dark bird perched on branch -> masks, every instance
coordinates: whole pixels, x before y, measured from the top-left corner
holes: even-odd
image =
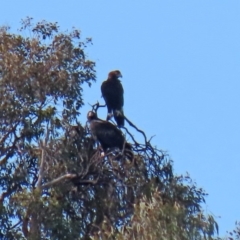
[[[117,148],[124,152],[124,153],[131,161],[133,158],[133,154],[131,144],[127,143],[121,131],[116,126],[109,122],[102,120],[98,118],[95,112],[90,111],[87,115],[88,120],[90,124],[90,130],[92,135],[94,139],[100,143],[102,148],[105,153],[109,150],[114,149],[112,148]]]
[[[121,72],[118,70],[114,70],[116,71],[111,71],[108,75],[108,79],[102,83],[101,88],[102,95],[106,103],[108,111],[107,119],[108,121],[111,117],[113,112],[113,114],[114,118],[117,123],[118,127],[123,127],[124,125],[124,114],[123,110],[124,100],[123,95],[124,91],[121,82],[118,78],[122,77]]]

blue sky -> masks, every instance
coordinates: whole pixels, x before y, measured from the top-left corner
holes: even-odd
[[[152,143],[161,149],[167,150],[174,161],[175,172],[179,174],[189,172],[190,176],[208,193],[206,210],[215,215],[220,227],[220,234],[224,235],[226,231],[234,228],[235,221],[240,219],[240,196],[239,192],[240,178],[240,93],[240,1],[206,0],[199,1],[181,0],[161,1],[153,0],[143,1],[130,0],[76,1],[71,0],[65,1],[47,0],[35,1],[26,0],[20,1],[7,0],[1,3],[0,16],[0,25],[6,24],[15,29],[19,26],[20,19],[30,16],[37,21],[44,20],[58,22],[62,30],[70,29],[74,26],[81,29],[83,37],[92,37],[94,45],[86,49],[90,59],[96,61],[97,81],[90,89],[86,87],[84,94],[86,103],[94,103],[98,100],[102,101],[100,91],[101,82],[106,79],[108,71],[116,69],[121,70],[123,77],[122,81],[125,91],[125,115],[146,132],[149,137],[155,135]],[[82,109],[81,121],[85,123],[88,104]],[[99,113],[101,118],[106,118],[106,108]]]

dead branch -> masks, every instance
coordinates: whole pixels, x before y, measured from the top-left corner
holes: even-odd
[[[99,175],[96,179],[90,180],[80,180],[76,183],[80,184],[78,185],[83,184],[90,184],[94,185],[98,182],[99,178]],[[73,179],[76,177],[72,178]]]
[[[50,135],[49,128],[47,125],[46,136],[43,142],[42,143],[42,147],[41,145],[42,151],[41,161],[39,169],[39,175],[38,179],[37,184],[36,184],[39,189],[41,186],[42,181],[43,177],[44,169],[44,163],[46,159],[46,149],[45,149],[47,145],[49,138],[49,133]]]
[[[128,123],[130,126],[134,128],[134,129],[142,134],[144,138],[145,143],[146,147],[150,142],[152,138],[151,136],[150,140],[147,140],[147,138],[145,132],[140,129],[134,124],[125,116],[124,117],[124,118]],[[96,112],[97,113],[98,108],[103,107],[107,106],[105,105],[107,104],[103,105],[100,105],[98,101],[96,104],[91,105],[92,109],[92,111]],[[123,127],[127,132],[130,136],[136,145],[140,145],[139,144],[134,138],[132,134],[130,133],[126,127]]]
[[[9,229],[13,229],[22,223],[22,220],[21,220],[18,222]]]
[[[98,101],[97,102],[97,103],[93,105],[89,104],[92,108],[92,112],[93,111],[97,113],[98,108],[102,107],[106,107],[106,103],[105,105],[100,105]]]
[[[124,117],[126,121],[127,121],[130,126],[136,129],[136,131],[140,132],[144,137],[145,142],[146,146],[149,142],[148,140],[147,142],[147,138],[145,133],[143,133],[145,132],[136,127],[136,125],[134,125],[125,115]]]
[[[77,174],[73,174],[67,173],[69,174],[66,174],[57,178],[52,181],[42,185],[41,188],[46,188],[50,187],[55,184],[65,179],[71,179],[77,177]]]
[[[42,182],[44,171],[44,167],[46,159],[46,147],[48,143],[50,131],[48,124],[47,125],[45,138],[42,142],[42,144],[40,141],[40,146],[42,150],[41,156],[41,160],[39,168],[39,174],[36,186],[39,189],[41,189]],[[32,212],[31,214],[30,212],[31,217],[30,222],[30,232],[32,236],[36,236],[38,238],[40,235],[40,230],[39,226],[38,217],[36,212]],[[23,228],[26,223],[24,221]],[[27,233],[28,235],[28,230]],[[26,225],[25,227],[27,227]],[[27,222],[28,224],[28,221]]]
[[[25,238],[27,238],[29,232],[28,228],[29,218],[30,212],[29,207],[26,212],[26,214],[23,219],[22,224],[22,230]]]
[[[125,129],[129,136],[130,136],[132,140],[135,144],[137,146],[141,145],[141,144],[137,142],[133,136],[126,127],[121,127]]]
[[[96,164],[99,159],[99,152],[97,151],[92,157],[89,162],[91,163],[87,165],[86,169],[79,174],[74,174],[68,173],[53,180],[49,182],[42,185],[41,188],[47,188],[52,186],[56,184],[57,183],[61,182],[63,180],[67,179],[71,180],[74,179],[79,178],[83,179],[89,172],[89,170],[90,166]],[[96,184],[99,178],[99,176],[97,179],[93,180],[81,180],[77,183],[89,183]]]

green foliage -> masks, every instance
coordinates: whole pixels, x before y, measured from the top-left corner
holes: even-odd
[[[147,239],[212,239],[217,230],[217,225],[213,217],[205,214],[202,209],[206,193],[192,182],[189,176],[174,176],[171,162],[165,153],[153,147],[144,134],[144,143],[139,143],[128,133],[133,141],[134,161],[130,161],[118,151],[112,151],[103,156],[100,148],[95,145],[86,128],[76,121],[83,103],[82,94],[82,86],[85,82],[90,86],[95,79],[94,62],[87,59],[84,52],[91,39],[81,40],[80,31],[74,29],[69,33],[61,33],[57,23],[40,22],[33,26],[31,18],[27,18],[22,23],[19,35],[10,33],[10,28],[2,27],[0,31],[0,91],[2,98],[0,105],[0,216],[0,239]],[[30,33],[30,37],[22,37],[25,31]]]
[[[203,211],[200,210],[188,215],[189,209],[185,206],[180,201],[172,199],[164,200],[162,193],[161,193],[157,187],[152,193],[150,200],[144,195],[134,206],[134,212],[129,223],[116,230],[117,229],[113,229],[107,218],[102,222],[101,231],[95,233],[92,239],[115,239],[122,240],[139,239],[178,240],[187,240],[192,239],[196,240],[207,239],[213,239],[214,232],[217,228],[217,224],[211,215],[205,215]],[[185,185],[186,189],[189,186]],[[190,186],[195,187],[195,184]],[[177,184],[175,187],[178,188]]]
[[[85,56],[84,49],[91,40],[81,41],[80,31],[75,29],[68,33],[61,33],[57,23],[40,22],[33,26],[31,18],[27,18],[22,23],[20,34],[11,34],[9,28],[3,26],[0,31],[0,92],[1,96],[0,111],[0,161],[1,171],[0,178],[1,192],[1,208],[2,216],[0,228],[2,232],[0,238],[6,237],[6,239],[16,238],[22,230],[19,227],[29,215],[34,214],[33,208],[38,212],[44,201],[43,193],[36,194],[36,184],[39,179],[39,168],[42,159],[46,157],[45,148],[51,148],[52,140],[62,135],[65,123],[70,123],[77,120],[80,108],[83,104],[82,93],[82,86],[85,82],[90,85],[95,79],[94,63]],[[22,32],[29,32],[32,37],[22,37]],[[14,223],[19,223],[17,227],[13,228]]]

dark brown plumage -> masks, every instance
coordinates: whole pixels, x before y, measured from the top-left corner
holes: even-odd
[[[114,119],[118,123],[116,124],[120,127],[124,126],[124,111],[123,113],[124,97],[123,98],[124,91],[121,82],[118,78],[122,77],[121,72],[118,70],[114,70],[116,71],[111,71],[108,76],[108,79],[102,83],[101,88],[102,95],[106,103],[108,111],[107,119],[108,121],[111,117],[113,112]]]
[[[102,120],[98,118],[97,117],[96,113],[89,111],[87,117],[90,124],[90,130],[92,135],[94,139],[100,143],[103,150],[105,152],[110,149],[117,148],[121,150],[125,149],[124,150],[124,154],[131,160],[133,158],[133,154],[131,150],[131,144],[127,143],[121,131],[116,126],[109,122]]]

